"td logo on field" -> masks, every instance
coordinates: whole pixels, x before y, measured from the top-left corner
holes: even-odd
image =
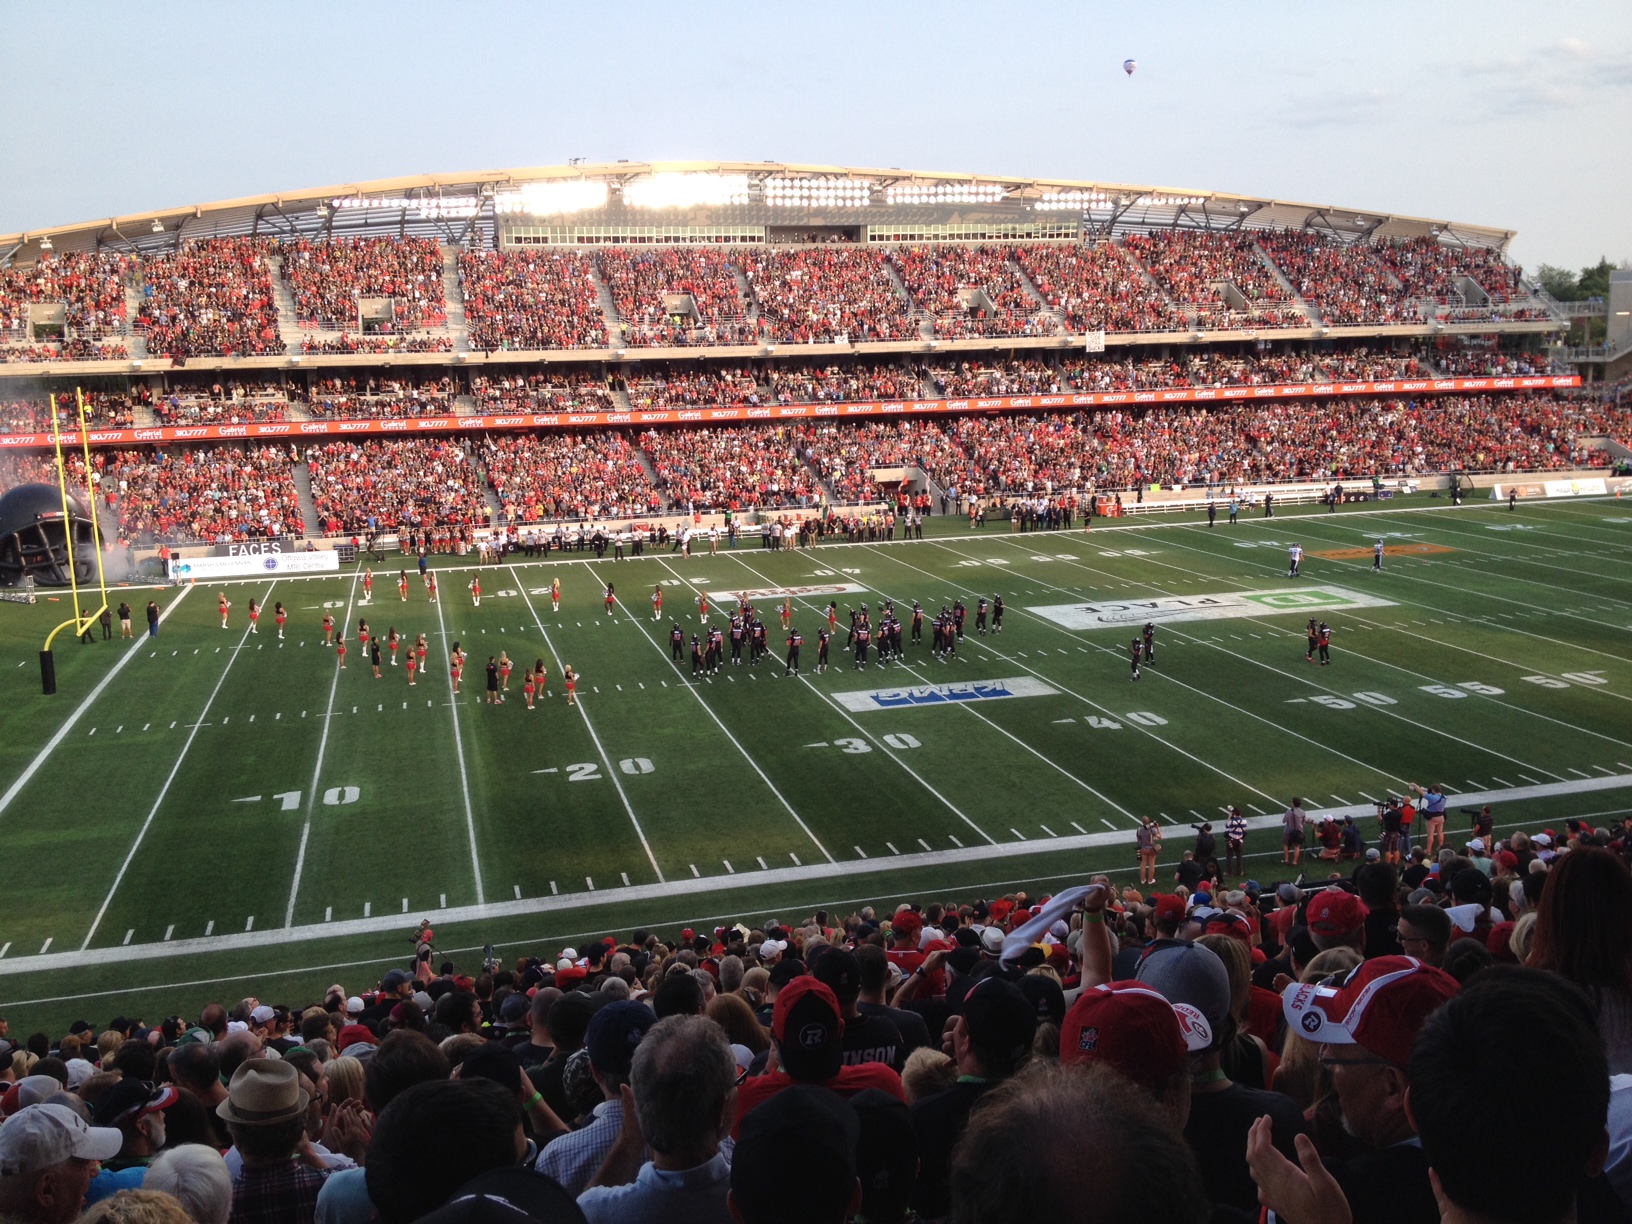
[[[1268,607],[1292,610],[1307,608],[1329,608],[1335,606],[1347,606],[1351,601],[1346,597],[1332,590],[1320,589],[1303,591],[1258,594],[1248,593],[1245,598]]]

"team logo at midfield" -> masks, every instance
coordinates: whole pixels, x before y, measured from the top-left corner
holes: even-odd
[[[1200,621],[1348,609],[1393,606],[1393,601],[1333,586],[1302,586],[1271,590],[1043,606],[1028,610],[1069,630],[1124,628],[1130,624]]]
[[[916,706],[929,706],[1008,698],[1055,695],[1059,690],[1031,677],[1003,679],[834,693],[834,699],[849,711],[858,712]]]

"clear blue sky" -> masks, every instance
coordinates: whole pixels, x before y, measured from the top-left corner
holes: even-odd
[[[92,3],[8,5],[0,60],[0,232],[240,196],[406,174],[590,160],[763,159],[1093,179],[1231,191],[1494,225],[1520,231],[1513,252],[1526,265],[1632,258],[1632,6],[1600,3],[1268,3],[820,4],[347,3]],[[1140,64],[1131,80],[1120,69],[1127,56]]]

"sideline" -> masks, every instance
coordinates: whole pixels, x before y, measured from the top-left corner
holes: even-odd
[[[1117,845],[1132,846],[1133,830],[1054,838],[1045,843],[1035,840],[767,870],[730,876],[672,880],[662,883],[598,889],[592,894],[576,893],[435,910],[438,922],[453,923],[568,911],[590,904],[607,905],[752,888],[767,885],[897,872],[914,868],[1038,855],[1040,851],[1071,851]],[[400,931],[403,918],[398,914],[205,937],[0,959],[0,977],[204,953],[280,946],[295,942]],[[1610,790],[1632,788],[1632,773],[1455,795],[1457,806],[1476,806]],[[1307,810],[1311,817],[1375,816],[1375,805],[1365,804]],[[1249,831],[1279,827],[1281,816],[1273,814],[1248,818]]]

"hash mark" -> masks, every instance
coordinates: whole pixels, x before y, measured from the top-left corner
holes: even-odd
[[[1086,835],[1087,831],[1076,821],[1070,821],[1073,827],[1077,829],[1079,833]]]
[[[128,946],[130,943],[134,933],[134,928],[127,930],[127,931],[122,943],[124,946]]]
[[[758,863],[762,870],[768,869],[768,866],[762,856],[756,856]]]
[[[245,929],[246,933],[253,929],[254,920],[254,916],[250,916],[247,920]]]
[[[853,847],[860,858],[865,859],[868,857],[865,852],[859,845]]]
[[[957,848],[963,848],[963,843],[954,835],[949,834],[949,838]]]
[[[899,855],[900,851],[892,842],[886,841],[885,844],[892,854]]]
[[[212,919],[208,922],[206,927],[205,936],[208,937],[213,934],[213,929],[216,921]]]

